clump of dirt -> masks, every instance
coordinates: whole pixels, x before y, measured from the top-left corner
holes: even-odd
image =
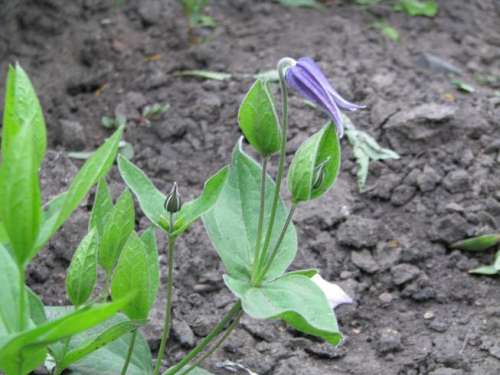
[[[240,134],[235,120],[239,103],[252,81],[242,77],[220,82],[175,76],[176,70],[201,69],[250,74],[271,69],[282,56],[316,58],[342,95],[369,108],[352,115],[353,123],[402,155],[401,160],[372,163],[367,192],[358,194],[355,179],[356,165],[349,145],[343,140],[342,172],[332,194],[308,205],[297,216],[301,248],[293,267],[318,267],[325,278],[338,281],[357,302],[336,310],[346,341],[337,349],[300,334],[278,322],[260,322],[246,317],[221,351],[206,362],[207,368],[217,374],[229,374],[220,363],[229,359],[259,374],[422,374],[445,375],[473,374],[496,375],[500,370],[500,290],[497,278],[473,277],[466,272],[492,256],[449,251],[448,244],[467,236],[499,230],[500,210],[499,134],[500,102],[494,83],[480,85],[473,80],[476,75],[500,75],[499,5],[495,0],[441,2],[437,18],[411,18],[384,5],[363,9],[347,1],[336,1],[322,11],[286,8],[269,1],[218,0],[208,9],[217,22],[215,31],[200,33],[205,42],[191,45],[187,24],[177,0],[147,0],[116,5],[111,1],[32,0],[28,1],[3,1],[0,40],[3,73],[7,63],[19,61],[33,78],[46,114],[51,151],[42,172],[46,198],[65,189],[79,162],[67,158],[63,151],[92,150],[110,133],[100,125],[101,115],[113,116],[124,109],[131,117],[149,103],[170,103],[170,111],[150,127],[130,123],[125,138],[135,147],[135,161],[165,192],[175,179],[186,197],[198,194],[205,179],[229,160],[230,151]],[[180,242],[176,262],[174,330],[167,361],[175,362],[205,334],[234,298],[221,282],[223,268],[199,222]],[[91,203],[89,199],[33,262],[29,272],[29,283],[48,304],[65,304],[64,276],[71,254],[84,233]],[[322,124],[317,113],[305,106],[300,98],[292,97],[290,142],[292,151]],[[371,22],[382,17],[401,32],[401,44],[394,44],[370,27]],[[147,330],[153,350],[157,348],[164,301],[161,297]],[[477,87],[473,94],[457,92],[446,74],[452,70]],[[109,177],[116,196],[124,185],[115,169]],[[139,228],[146,228],[148,221],[139,215]],[[167,261],[161,256],[162,269]]]

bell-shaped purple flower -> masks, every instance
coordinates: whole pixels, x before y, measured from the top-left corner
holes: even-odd
[[[340,110],[353,111],[364,108],[365,106],[355,104],[348,101],[341,97],[339,93],[333,88],[317,64],[310,58],[304,57],[299,59],[296,63],[288,68],[286,72],[286,79],[288,86],[299,92],[302,96],[316,104],[328,113],[336,126],[339,137],[342,137],[344,131],[342,117]]]

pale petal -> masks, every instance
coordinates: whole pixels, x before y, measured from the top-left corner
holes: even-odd
[[[329,282],[324,279],[318,274],[315,274],[311,279],[324,293],[332,309],[339,305],[344,304],[349,304],[353,303],[352,298],[347,295],[339,286],[333,283]]]

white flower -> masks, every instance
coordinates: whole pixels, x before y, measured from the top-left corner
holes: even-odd
[[[324,279],[318,274],[315,274],[311,279],[324,293],[332,309],[339,305],[344,304],[349,304],[353,303],[352,298],[347,295],[339,286],[333,283],[329,282]]]

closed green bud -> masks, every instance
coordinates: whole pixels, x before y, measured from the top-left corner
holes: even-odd
[[[475,237],[454,243],[451,247],[454,248],[469,251],[480,251],[485,250],[494,246],[500,243],[500,234],[490,234],[488,235],[483,235]]]
[[[331,158],[329,156],[326,160],[322,161],[319,165],[315,167],[315,169],[313,177],[312,188],[313,190],[319,188],[322,184],[324,180],[325,174],[325,167]]]
[[[174,184],[172,188],[170,193],[167,196],[165,203],[165,209],[170,213],[174,213],[179,212],[182,206],[182,201],[178,192],[177,185],[176,181]]]

